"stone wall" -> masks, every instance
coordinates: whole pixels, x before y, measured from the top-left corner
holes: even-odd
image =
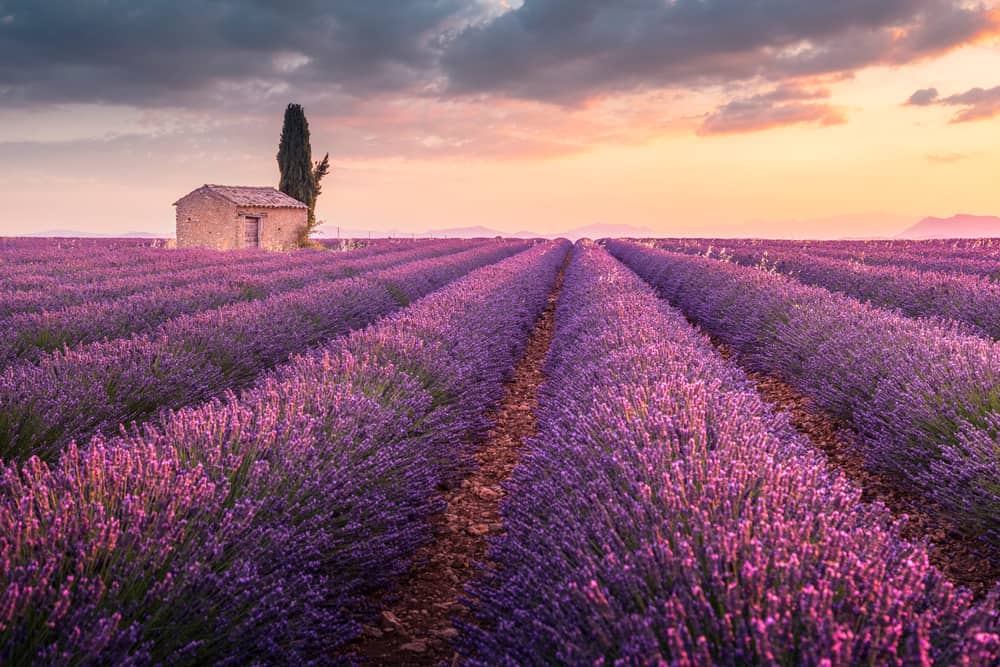
[[[269,250],[288,250],[296,248],[299,231],[306,225],[308,210],[293,208],[241,207],[221,197],[202,191],[195,191],[178,201],[176,207],[177,248],[197,247],[224,250],[244,248],[244,220],[247,215],[260,218],[260,247]]]
[[[201,191],[195,191],[178,201],[176,207],[176,232],[178,248],[208,248],[222,250],[234,249],[242,246],[242,238],[238,236],[239,229],[236,205],[220,197]]]
[[[261,221],[259,234],[261,247],[270,250],[290,250],[297,247],[299,231],[307,224],[307,210],[294,208],[253,208],[239,207],[240,215],[247,214],[260,217]],[[242,217],[239,222],[242,226]]]

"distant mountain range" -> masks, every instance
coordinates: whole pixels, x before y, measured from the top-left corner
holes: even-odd
[[[124,233],[100,233],[63,229],[52,229],[39,232],[28,233],[21,235],[27,237],[49,237],[74,238],[166,238],[172,235],[138,231],[132,231]]]
[[[895,237],[899,239],[912,239],[916,240],[925,239],[966,238],[1000,237],[1000,217],[959,214],[948,218],[927,217]]]
[[[640,227],[624,224],[605,224],[599,223],[578,227],[556,236],[575,240],[582,238],[598,239],[603,238],[621,238],[625,237],[638,238],[649,238],[663,235],[663,233],[647,227]]]
[[[505,237],[509,237],[509,234],[498,230],[482,226],[471,226],[464,227],[428,230],[416,236],[442,238],[469,238],[492,237],[498,236]]]
[[[620,224],[592,224],[553,234],[540,234],[528,231],[521,231],[513,234],[484,226],[475,226],[439,229],[432,229],[415,235],[418,238],[468,238],[497,237],[533,239],[531,238],[565,238],[576,241],[581,238],[640,237],[656,236],[657,232],[649,228]],[[365,238],[370,234],[374,237],[384,237],[388,235],[406,239],[414,234],[406,232],[373,232],[362,230],[342,228],[340,232],[342,238]],[[320,228],[320,237],[328,238],[336,235],[336,228],[327,225]]]
[[[438,237],[470,238],[498,236],[529,239],[534,238],[566,238],[574,241],[583,238],[595,239],[617,237],[642,237],[657,236],[657,231],[644,227],[639,227],[623,224],[603,224],[599,223],[578,227],[558,233],[546,234],[540,234],[529,231],[522,231],[512,234],[481,226],[471,227],[430,230],[424,235]]]

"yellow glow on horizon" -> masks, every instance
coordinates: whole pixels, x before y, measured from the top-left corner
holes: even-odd
[[[953,107],[906,107],[902,104],[917,89],[936,85],[944,96],[979,86],[1000,84],[995,78],[1000,59],[995,37],[987,44],[969,47],[937,59],[904,67],[870,68],[849,79],[830,84],[832,104],[846,108],[847,124],[827,127],[805,124],[746,134],[695,136],[701,118],[690,109],[710,110],[702,93],[663,109],[659,126],[647,133],[630,127],[634,141],[592,146],[582,152],[558,156],[530,155],[499,159],[447,158],[369,163],[378,175],[362,190],[331,197],[328,217],[345,207],[357,213],[359,224],[404,224],[416,230],[485,224],[511,233],[527,227],[550,233],[592,223],[624,223],[653,228],[665,234],[831,235],[836,236],[893,234],[926,215],[948,216],[958,213],[1000,214],[1000,190],[995,184],[1000,168],[1000,117],[971,123],[950,124]],[[572,132],[592,130],[599,122],[608,123],[615,102],[596,100],[585,111],[563,117],[553,111],[552,129],[562,141],[573,142]],[[632,107],[626,117],[642,119],[647,129],[656,117],[656,109]],[[836,219],[808,230],[797,220]],[[388,189],[394,197],[377,196]]]

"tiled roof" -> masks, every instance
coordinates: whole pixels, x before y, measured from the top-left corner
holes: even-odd
[[[283,193],[273,187],[233,186],[206,184],[203,188],[240,206],[279,208],[307,208],[306,204]]]

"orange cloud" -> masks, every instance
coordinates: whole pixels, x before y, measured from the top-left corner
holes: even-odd
[[[979,87],[973,88],[961,93],[942,98],[936,88],[929,88],[916,91],[905,104],[908,106],[921,106],[942,105],[962,108],[952,117],[951,123],[962,123],[992,118],[1000,114],[1000,85],[989,89]]]
[[[667,93],[656,92],[639,95],[595,97],[583,105],[569,109],[556,109],[545,103],[515,99],[475,98],[456,100],[424,98],[374,99],[337,114],[311,116],[314,129],[332,134],[341,154],[369,158],[405,155],[412,158],[459,157],[473,156],[494,159],[523,159],[556,157],[584,152],[600,146],[637,146],[666,135],[688,133],[691,122],[665,110],[670,106]]]
[[[830,97],[830,92],[825,89],[812,90],[792,85],[779,87],[767,93],[730,101],[708,116],[698,131],[698,135],[729,134],[755,132],[796,124],[813,123],[824,127],[847,123],[846,113],[843,109],[821,101]]]

